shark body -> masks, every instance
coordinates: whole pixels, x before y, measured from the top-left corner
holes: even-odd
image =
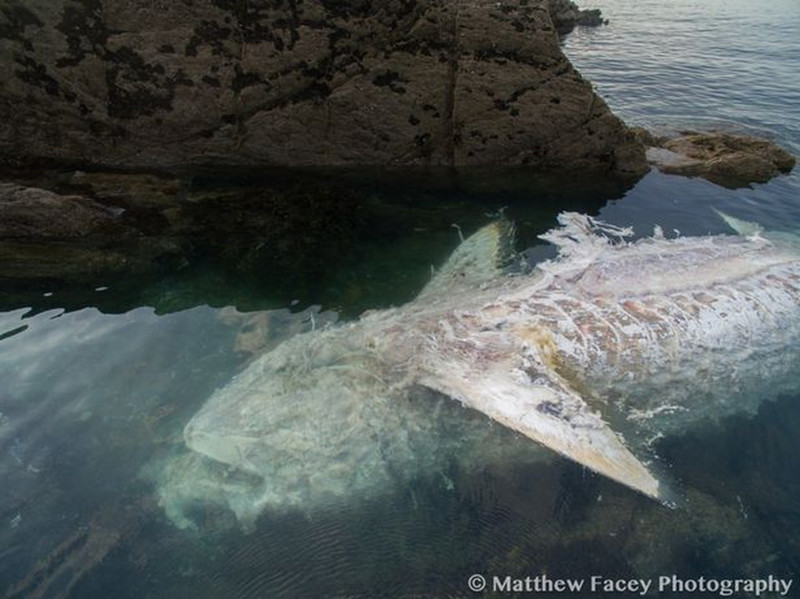
[[[341,493],[354,484],[353,472],[380,459],[371,448],[353,441],[375,431],[414,427],[412,420],[387,416],[412,388],[426,387],[454,399],[534,441],[650,497],[668,502],[670,493],[648,462],[648,445],[655,439],[736,412],[754,412],[766,395],[800,388],[800,251],[793,241],[767,239],[749,229],[750,235],[666,239],[661,235],[633,242],[624,241],[629,231],[610,227],[578,213],[561,214],[561,227],[542,236],[559,247],[559,255],[526,273],[508,276],[502,269],[510,244],[510,227],[501,222],[488,225],[463,242],[417,299],[401,307],[367,313],[360,320],[295,336],[254,361],[227,386],[217,391],[185,427],[184,440],[190,450],[260,482],[259,491],[251,497],[255,511],[283,501],[318,482],[344,479]],[[283,474],[299,482],[297,488],[278,482]]]

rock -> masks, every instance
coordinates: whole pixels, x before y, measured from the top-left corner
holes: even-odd
[[[603,19],[600,9],[593,9],[589,10],[581,10],[578,15],[577,25],[589,27],[596,27],[608,23],[608,21]]]
[[[665,137],[658,137],[643,127],[637,126],[628,127],[636,140],[647,148],[654,148],[659,147],[669,138]]]
[[[547,5],[552,20],[556,29],[561,37],[569,33],[577,26],[582,26],[595,27],[608,23],[602,17],[601,9],[595,9],[581,10],[575,3],[570,0],[548,0]]]
[[[65,240],[95,236],[117,235],[122,230],[113,211],[89,199],[77,195],[63,196],[41,189],[24,187],[10,183],[0,183],[0,240],[18,239],[57,240]]]
[[[179,179],[143,173],[94,172],[75,171],[69,178],[68,183],[73,187],[89,191],[93,196],[101,199],[103,203],[120,206],[126,210],[162,210],[174,207],[185,190],[185,182]]]
[[[551,0],[436,0],[333,3],[329,0],[286,2],[203,0],[168,2],[148,0],[8,0],[0,10],[0,65],[7,75],[0,93],[0,165],[70,164],[76,166],[170,171],[210,165],[279,166],[333,165],[460,166],[483,164],[525,164],[547,168],[595,168],[639,175],[647,170],[643,149],[562,54],[556,29],[566,19],[578,21],[579,14],[558,13],[555,27],[547,7],[565,4]]]
[[[122,221],[123,210],[105,206],[91,199],[78,195],[61,195],[51,191],[8,183],[0,183],[0,278],[22,281],[60,280],[83,281],[100,276],[154,270],[165,257],[179,255],[179,249],[171,239],[145,237],[139,230]]]
[[[19,282],[66,281],[78,283],[105,276],[138,269],[129,256],[119,252],[79,246],[56,242],[45,243],[0,241],[0,281],[9,280]]]
[[[111,205],[123,210],[128,223],[144,235],[159,236],[165,234],[176,235],[185,221],[183,214],[188,183],[184,180],[144,173],[94,172],[76,171],[61,185],[90,196],[105,205]]]
[[[795,158],[790,154],[769,140],[712,131],[707,133],[685,132],[677,137],[664,140],[640,137],[644,142],[654,146],[647,150],[648,161],[665,173],[704,178],[720,185],[731,188],[745,187],[752,183],[764,183],[781,173],[789,173],[795,165]]]
[[[313,283],[328,267],[329,261],[344,260],[356,242],[356,229],[365,227],[361,200],[345,188],[332,182],[290,180],[248,184],[199,185],[192,189],[190,181],[145,174],[101,172],[77,172],[70,176],[62,176],[58,187],[69,190],[70,195],[14,183],[0,183],[0,279],[51,280],[80,283],[92,278],[157,271],[185,266],[199,256],[218,256],[232,272],[260,281],[271,278],[296,288]],[[300,280],[296,272],[314,272],[313,280]]]

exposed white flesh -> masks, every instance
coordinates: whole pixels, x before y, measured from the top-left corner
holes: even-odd
[[[424,411],[409,412],[404,399],[409,389],[421,384],[445,394],[549,448],[650,497],[665,499],[665,488],[646,464],[646,445],[656,437],[738,411],[752,412],[765,395],[764,380],[774,392],[800,389],[800,261],[796,243],[764,240],[753,227],[749,238],[729,236],[665,239],[660,235],[631,244],[624,240],[629,231],[606,226],[580,214],[563,214],[560,227],[543,237],[559,246],[559,256],[525,275],[507,276],[497,267],[508,255],[508,227],[495,222],[468,238],[416,300],[398,309],[372,312],[357,322],[299,335],[259,358],[227,386],[215,393],[184,430],[188,448],[261,480],[264,487],[255,493],[257,507],[298,503],[316,486],[341,495],[368,488],[351,476],[360,468],[379,479],[385,465],[371,438],[399,439],[398,432],[420,429]],[[403,450],[401,459],[420,460],[419,455]]]

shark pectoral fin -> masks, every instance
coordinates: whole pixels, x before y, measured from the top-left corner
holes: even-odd
[[[655,499],[666,501],[664,490],[659,482],[642,462],[633,455],[620,438],[599,416],[593,412],[582,398],[560,383],[548,381],[544,385],[519,382],[507,375],[495,377],[484,373],[477,376],[464,376],[452,375],[422,382],[427,386],[460,400],[466,405],[482,412],[494,420],[595,471]]]

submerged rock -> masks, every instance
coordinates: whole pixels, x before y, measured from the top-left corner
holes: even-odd
[[[273,181],[245,184],[192,185],[191,179],[176,179],[143,173],[87,172],[79,171],[40,182],[64,193],[16,183],[0,183],[0,279],[30,282],[46,280],[80,284],[91,278],[180,269],[204,257],[215,256],[235,275],[256,280],[287,280],[297,289],[303,284],[298,272],[309,272],[308,278],[318,278],[331,262],[348,256],[357,240],[356,229],[366,227],[360,198],[334,182]],[[15,179],[28,182],[21,174]]]
[[[25,187],[11,183],[0,183],[0,239],[42,239],[61,240],[119,234],[124,228],[119,223],[114,211],[85,197],[74,195],[64,196],[42,189]]]
[[[153,269],[163,257],[176,254],[178,248],[170,239],[144,237],[141,232],[122,220],[123,209],[106,206],[81,195],[62,195],[48,190],[8,183],[0,183],[0,280],[7,279],[20,281],[63,280],[82,281],[93,277]]]
[[[730,188],[745,187],[752,183],[765,183],[777,175],[790,172],[795,164],[795,157],[769,140],[718,132],[685,132],[674,138],[656,138],[644,131],[635,133],[648,147],[647,154],[648,161],[665,173],[704,178],[717,184]]]
[[[181,3],[12,0],[2,10],[0,64],[8,76],[0,96],[0,163],[27,164],[49,161],[94,166],[171,170],[190,165],[437,165],[518,164],[571,169],[588,167],[639,174],[647,170],[642,148],[562,54],[556,29],[564,22],[560,12],[553,21],[548,0],[477,1],[439,0],[338,4],[317,0],[294,3],[237,3],[208,0]]]

